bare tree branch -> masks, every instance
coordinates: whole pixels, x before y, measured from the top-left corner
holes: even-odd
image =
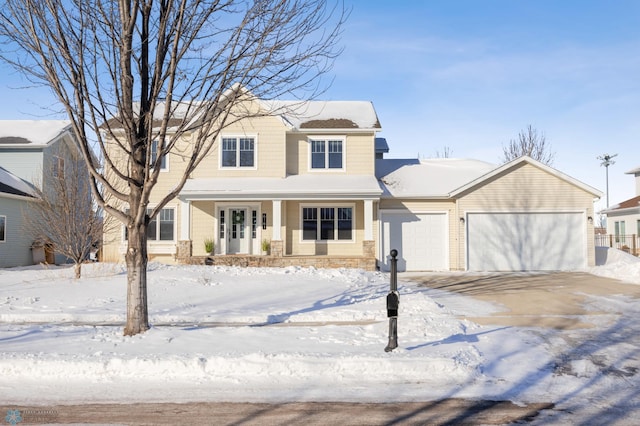
[[[522,130],[519,134],[517,140],[511,140],[507,146],[503,146],[503,152],[502,161],[507,162],[526,155],[536,160],[548,165],[552,164],[556,153],[551,151],[551,147],[547,142],[544,133],[538,131],[529,124],[526,130]]]
[[[126,225],[129,237],[126,257],[129,287],[126,334],[140,333],[148,328],[146,298],[147,224],[164,206],[179,193],[187,178],[210,151],[222,129],[253,114],[266,114],[262,111],[230,112],[248,98],[248,93],[262,100],[276,99],[286,95],[295,99],[312,99],[325,89],[320,77],[326,74],[341,51],[338,40],[348,14],[342,3],[330,4],[328,0],[18,0],[2,0],[0,11],[0,57],[34,81],[48,86],[57,97],[70,120],[88,169],[95,200],[107,213]],[[179,155],[186,159],[183,177],[170,192],[161,196],[149,215],[147,211],[165,156]],[[191,138],[190,152],[178,152],[178,144],[187,134]],[[101,161],[99,165],[93,154],[94,148]],[[155,154],[151,153],[154,142],[158,144]],[[120,208],[124,201],[129,210]]]

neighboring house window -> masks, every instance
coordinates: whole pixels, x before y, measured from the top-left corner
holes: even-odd
[[[53,169],[53,175],[54,177],[64,179],[64,158],[60,157],[56,157],[54,158]]]
[[[310,148],[311,158],[310,159],[311,169],[317,170],[330,169],[343,169],[344,157],[343,140],[339,139],[328,139],[311,139],[310,142],[311,147]]]
[[[0,242],[6,242],[6,216],[0,216]]]
[[[156,163],[158,152],[158,141],[153,141],[151,147],[151,163],[154,164]],[[167,165],[167,157],[166,155],[162,157],[161,161],[160,170],[168,170]]]
[[[323,240],[327,241],[336,240],[352,240],[353,236],[353,207],[303,207],[302,212],[302,226],[303,232],[302,239],[310,241]]]
[[[175,217],[175,210],[172,208],[163,208],[154,219],[150,221],[147,230],[147,237],[148,241],[174,241]],[[127,240],[128,236],[127,228],[125,226],[125,232],[124,239]],[[151,214],[151,209],[147,209],[147,214]]]
[[[223,168],[255,167],[255,139],[252,137],[223,137],[222,139],[221,164]]]
[[[624,238],[626,230],[625,229],[625,221],[617,221],[614,223],[616,243],[621,241],[624,242]]]

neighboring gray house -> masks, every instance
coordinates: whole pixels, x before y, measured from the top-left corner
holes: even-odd
[[[0,166],[0,267],[8,267],[29,265],[33,263],[31,250],[32,240],[24,236],[23,211],[35,200],[33,189],[29,184],[6,170]]]
[[[43,185],[46,189],[47,179],[64,172],[65,163],[69,164],[78,153],[70,127],[70,122],[65,120],[0,120],[0,267],[25,266],[33,263],[33,256],[31,252],[32,237],[28,235],[22,223],[23,211],[34,199],[33,185]]]

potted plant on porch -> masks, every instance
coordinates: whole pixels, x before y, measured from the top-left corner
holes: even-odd
[[[270,244],[268,240],[267,239],[263,239],[261,245],[262,255],[267,255],[270,247]]]
[[[213,239],[211,238],[207,238],[204,240],[205,250],[208,255],[212,255],[214,254],[215,244]]]

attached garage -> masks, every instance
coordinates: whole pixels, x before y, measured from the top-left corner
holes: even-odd
[[[587,256],[586,217],[583,212],[519,212],[517,213],[468,213],[466,218],[467,228],[467,261],[469,271],[533,271],[556,270],[575,270],[588,266]]]
[[[446,213],[428,213],[410,212],[406,210],[399,211],[381,211],[381,269],[387,272],[390,268],[390,258],[389,254],[392,249],[398,250],[398,271],[436,271],[449,269],[448,258],[448,218]]]

